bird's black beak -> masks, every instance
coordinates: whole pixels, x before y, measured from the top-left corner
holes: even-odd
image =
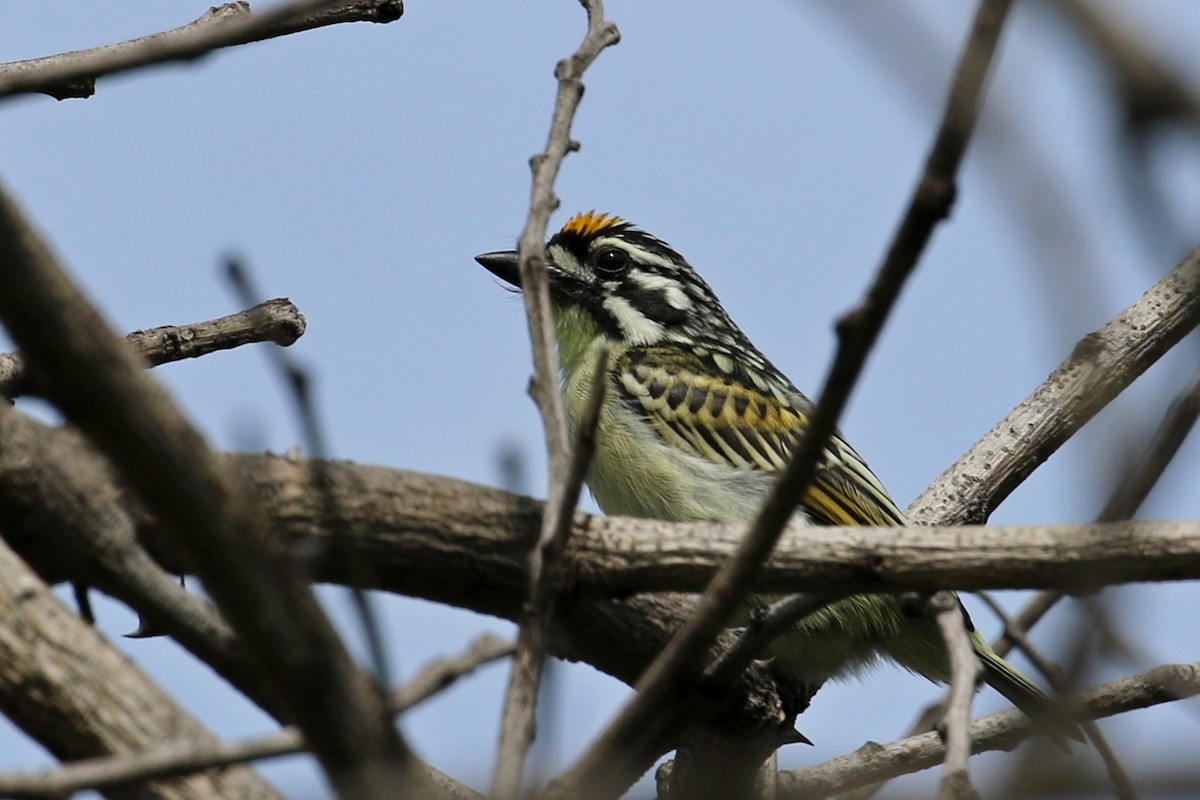
[[[519,261],[517,251],[496,251],[476,256],[476,261],[496,276],[516,287],[520,287]]]

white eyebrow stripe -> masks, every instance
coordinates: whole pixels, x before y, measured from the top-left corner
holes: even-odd
[[[620,249],[636,257],[637,261],[643,264],[668,269],[678,269],[678,265],[669,259],[659,254],[634,246],[627,242],[615,237],[603,237],[598,239],[593,243],[592,248],[597,250],[601,247],[612,247]]]

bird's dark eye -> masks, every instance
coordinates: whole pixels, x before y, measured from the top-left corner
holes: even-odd
[[[610,278],[619,277],[625,273],[629,263],[629,254],[622,249],[614,247],[608,247],[600,250],[593,256],[593,268],[599,276]]]

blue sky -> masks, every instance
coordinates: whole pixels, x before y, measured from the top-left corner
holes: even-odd
[[[291,352],[312,370],[333,455],[495,485],[501,448],[519,447],[530,465],[530,494],[542,494],[544,477],[539,419],[525,391],[530,361],[521,304],[471,259],[477,253],[512,246],[524,220],[529,188],[528,157],[544,145],[554,91],[552,66],[579,44],[585,19],[575,2],[414,3],[396,24],[335,27],[222,52],[196,63],[105,79],[89,100],[17,99],[0,107],[0,176],[119,330],[213,318],[239,307],[217,270],[225,253],[242,255],[268,296],[289,296],[306,315],[309,330]],[[793,2],[703,4],[613,2],[606,9],[624,37],[592,67],[574,131],[583,148],[568,158],[557,186],[563,204],[551,227],[578,209],[618,213],[669,242],[691,260],[754,342],[801,387],[815,392],[833,351],[832,321],[856,300],[879,261],[930,143],[950,69],[973,4]],[[1166,246],[1152,252],[1137,236],[1116,170],[1114,119],[1095,58],[1036,4],[1018,9],[1009,27],[981,138],[967,160],[953,217],[938,233],[875,351],[841,427],[904,506],[1047,375],[1079,339],[1130,303],[1182,255]],[[1041,468],[991,519],[997,523],[1083,522],[1095,515],[1116,470],[1154,426],[1169,397],[1197,375],[1194,336]],[[217,447],[285,451],[299,441],[297,426],[262,352],[249,348],[155,371]],[[104,44],[184,24],[208,6],[145,0],[42,1],[0,11],[0,59],[7,61]],[[817,746],[784,750],[784,766],[810,763],[899,735],[937,688],[896,670],[880,669],[862,681],[826,686],[799,724]],[[405,719],[403,727],[422,756],[465,781],[486,786],[506,670],[494,667]],[[1197,659],[1196,589],[1182,584],[1112,590],[1113,611],[1151,662]],[[222,736],[268,731],[270,724],[166,641],[120,643]],[[506,623],[417,601],[394,600],[383,608],[402,675],[484,630],[511,632]],[[602,725],[626,689],[585,666],[560,670],[560,733],[546,758],[561,765]],[[1194,706],[1140,712],[1105,725],[1138,772],[1181,754],[1195,729]],[[1200,6],[1160,0],[1136,4],[1159,52],[1196,77]],[[1200,441],[1193,437],[1143,510],[1146,518],[1200,518]],[[1196,214],[1196,152],[1185,140],[1164,149],[1158,167],[1183,216]],[[311,768],[292,758],[263,769],[291,797],[326,797]],[[0,769],[49,763],[37,747],[0,723]],[[1115,678],[1150,666],[1097,657],[1091,681]],[[126,611],[106,603],[100,627],[115,638],[135,625]],[[1075,614],[1064,610],[1033,636],[1049,652]],[[976,710],[1003,708],[1002,698],[984,690]],[[340,592],[326,594],[333,614],[348,617]],[[997,627],[982,608],[974,614],[984,631]]]

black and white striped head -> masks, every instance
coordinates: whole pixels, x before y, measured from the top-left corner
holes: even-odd
[[[699,340],[728,338],[737,341],[745,341],[705,281],[698,276],[681,255],[664,242],[614,216],[590,212],[574,216],[547,242],[546,255],[551,293],[556,303],[580,308],[593,318],[598,330],[608,338],[636,346],[650,346],[672,341],[693,343]],[[476,259],[500,278],[520,286],[515,251],[483,254]]]

